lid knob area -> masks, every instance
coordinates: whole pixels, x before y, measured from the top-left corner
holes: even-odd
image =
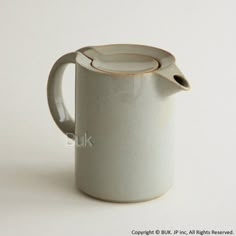
[[[104,55],[94,58],[93,57],[92,66],[97,69],[106,72],[115,73],[132,74],[144,72],[148,72],[153,71],[160,67],[158,61],[153,58],[154,57],[138,54],[129,54],[123,53],[121,54],[116,54]]]

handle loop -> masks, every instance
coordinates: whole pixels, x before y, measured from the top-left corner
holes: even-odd
[[[75,135],[75,123],[73,119],[71,117],[64,104],[62,93],[62,80],[64,71],[67,65],[71,63],[75,64],[76,62],[76,58],[77,54],[76,52],[72,52],[65,55],[58,59],[53,66],[50,72],[48,80],[47,89],[47,95],[49,108],[52,116],[55,122],[61,131],[69,137],[73,139],[74,139]]]

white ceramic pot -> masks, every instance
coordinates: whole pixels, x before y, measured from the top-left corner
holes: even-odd
[[[66,134],[75,140],[75,156],[76,182],[79,189],[91,196],[105,200],[119,202],[132,202],[148,200],[163,195],[170,187],[173,180],[173,164],[172,145],[173,141],[172,128],[173,121],[172,108],[172,95],[182,90],[188,90],[190,86],[186,79],[176,66],[174,57],[169,53],[161,49],[140,45],[122,45],[88,46],[75,52],[64,55],[54,65],[50,73],[48,84],[48,101],[51,113],[59,128]],[[75,121],[71,119],[64,105],[61,90],[61,82],[64,69],[68,63],[76,64],[75,89]]]

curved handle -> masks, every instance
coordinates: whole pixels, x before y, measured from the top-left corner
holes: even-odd
[[[64,104],[63,98],[62,95],[62,80],[64,71],[67,65],[71,63],[75,64],[76,62],[76,58],[77,54],[76,52],[72,52],[65,55],[58,59],[53,66],[50,72],[48,80],[47,89],[47,93],[48,103],[50,110],[52,116],[55,122],[62,132],[72,139],[74,139],[75,133],[75,123],[73,119],[71,117]]]

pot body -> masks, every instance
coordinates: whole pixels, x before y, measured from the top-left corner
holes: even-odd
[[[76,83],[75,134],[76,138],[75,147],[75,161],[76,183],[79,189],[91,196],[104,200],[122,202],[132,202],[148,200],[162,195],[170,188],[173,178],[173,162],[172,151],[173,137],[172,133],[173,127],[173,114],[172,97],[163,95],[158,89],[158,83],[162,83],[161,79],[158,81],[151,73],[147,73],[136,75],[112,75],[94,72],[76,64]]]

